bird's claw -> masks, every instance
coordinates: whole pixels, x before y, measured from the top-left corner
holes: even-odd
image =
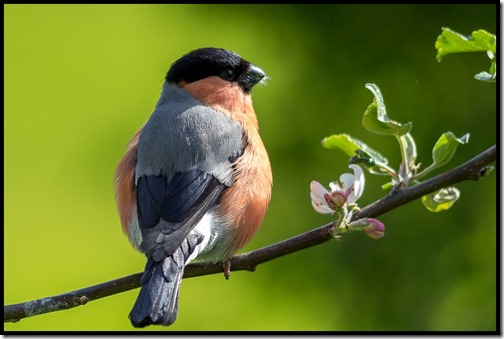
[[[230,260],[227,260],[223,262],[223,267],[224,275],[226,279],[227,280],[228,280],[231,273],[231,264]]]

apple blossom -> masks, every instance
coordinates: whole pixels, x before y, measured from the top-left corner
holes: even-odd
[[[377,239],[384,237],[384,224],[376,219],[370,218],[363,218],[355,221],[351,221],[354,211],[359,209],[356,202],[363,194],[365,181],[363,172],[360,166],[352,163],[349,167],[354,173],[345,173],[340,176],[339,180],[329,184],[331,191],[329,191],[317,181],[310,182],[310,194],[312,205],[316,212],[323,214],[338,214],[337,228],[338,230],[335,234],[344,233],[348,231],[363,231],[372,238]]]

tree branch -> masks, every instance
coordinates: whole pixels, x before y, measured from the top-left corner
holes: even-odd
[[[401,188],[362,209],[358,214],[354,215],[354,220],[366,217],[376,217],[400,206],[417,199],[424,195],[465,180],[478,180],[487,173],[489,164],[496,159],[496,144],[467,162],[453,169],[421,183],[407,188]],[[140,280],[142,273],[137,273],[128,276],[64,294],[40,299],[23,303],[4,306],[4,322],[16,322],[23,318],[29,317],[45,313],[68,309],[78,306],[97,299],[123,292],[139,287]],[[234,256],[230,259],[232,272],[241,270],[254,271],[257,265],[294,252],[323,243],[333,238],[331,231],[334,226],[333,222],[291,238],[250,252]],[[200,276],[223,272],[222,264],[191,263],[185,267],[184,278]]]

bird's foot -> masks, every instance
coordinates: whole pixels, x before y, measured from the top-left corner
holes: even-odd
[[[231,273],[231,264],[230,260],[227,260],[223,262],[223,267],[224,275],[226,279],[227,280],[228,280]]]

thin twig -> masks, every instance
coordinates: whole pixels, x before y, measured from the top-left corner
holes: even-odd
[[[353,220],[365,217],[376,217],[407,203],[417,199],[424,195],[465,180],[477,180],[484,176],[488,170],[487,166],[496,159],[496,145],[488,149],[467,162],[453,169],[414,186],[400,189],[389,195],[367,206],[354,216]],[[87,302],[130,290],[139,287],[141,272],[131,275],[68,293],[18,304],[4,306],[4,322],[16,322],[23,318],[29,317],[45,313],[67,309],[86,304]],[[231,271],[243,270],[254,271],[257,265],[294,252],[326,242],[332,238],[331,230],[334,226],[332,222],[325,225],[283,241],[246,253],[231,258]],[[224,272],[221,264],[191,263],[185,269],[184,278],[194,277]]]

